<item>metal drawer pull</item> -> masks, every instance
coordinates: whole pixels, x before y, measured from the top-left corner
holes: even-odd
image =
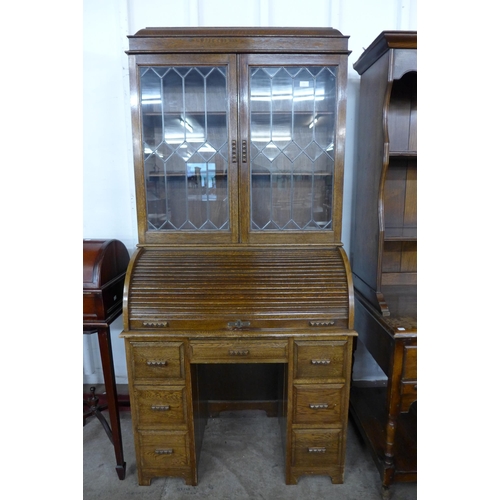
[[[167,454],[170,455],[174,453],[174,450],[172,449],[157,449],[156,451],[155,449],[155,454],[163,455]]]
[[[168,327],[170,323],[166,322],[152,322],[144,321],[143,324],[143,326],[148,327]]]
[[[308,406],[312,409],[327,409],[329,406],[330,405],[325,403],[322,403],[318,404],[311,404]]]
[[[159,405],[154,405],[150,408],[154,411],[166,411],[170,410],[170,406],[168,405],[161,406]]]
[[[326,447],[314,447],[312,448],[308,448],[308,453],[326,453]]]
[[[322,360],[313,359],[312,361],[311,359],[311,364],[316,365],[327,365],[331,364],[331,360],[330,359],[326,359]]]
[[[167,361],[165,360],[147,360],[146,363],[149,366],[165,366],[167,365]]]
[[[315,327],[322,327],[331,326],[335,325],[335,321],[327,321],[323,322],[317,321],[310,321],[309,324],[310,326]]]
[[[229,355],[232,356],[245,356],[249,355],[249,350],[229,350]]]

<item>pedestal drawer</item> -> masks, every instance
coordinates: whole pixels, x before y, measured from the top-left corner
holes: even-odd
[[[182,342],[130,342],[130,346],[132,362],[131,366],[135,383],[145,382],[156,379],[184,379],[184,348]]]
[[[341,449],[342,429],[296,429],[292,431],[292,466],[310,468],[336,465],[341,463]]]
[[[186,399],[184,387],[160,387],[142,388],[135,390],[135,409],[138,428],[153,428],[184,424],[186,421]]]
[[[140,458],[142,467],[149,469],[165,469],[185,466],[189,464],[189,453],[187,432],[183,431],[172,431],[166,432],[158,431],[156,432],[139,432]]]
[[[295,378],[300,379],[337,379],[341,380],[345,379],[346,358],[348,347],[348,341],[295,341],[294,352],[294,370]]]
[[[302,385],[294,385],[293,403],[293,423],[298,424],[319,424],[332,425],[336,424],[341,425],[341,414],[342,402],[344,398],[344,384]]]

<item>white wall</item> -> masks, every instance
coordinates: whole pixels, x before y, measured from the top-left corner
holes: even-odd
[[[114,238],[122,241],[132,253],[137,243],[137,234],[128,87],[127,34],[133,34],[143,27],[164,26],[246,26],[333,27],[350,36],[350,46],[346,142],[343,240],[348,255],[351,230],[352,179],[359,76],[351,66],[379,33],[385,30],[417,30],[416,0],[310,0],[291,4],[289,0],[106,0],[84,0],[83,79],[83,238]],[[102,376],[96,338],[92,336],[84,336],[84,383],[102,383]],[[123,327],[120,317],[112,326],[112,335],[117,383],[126,383],[126,368],[123,341],[117,338]]]

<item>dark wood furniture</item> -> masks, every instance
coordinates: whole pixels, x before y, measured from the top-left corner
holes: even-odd
[[[197,471],[205,423],[210,412],[246,407],[269,409],[272,401],[281,424],[286,467],[285,482],[294,485],[301,474],[328,474],[335,484],[343,481],[354,318],[354,296],[350,269],[341,241],[344,135],[348,48],[347,38],[334,29],[273,29],[147,28],[130,37],[130,69],[139,244],[126,274],[124,307],[124,329],[139,484],[148,485],[153,477],[180,476],[189,484],[197,485]],[[221,377],[239,384],[221,384]],[[261,389],[252,379],[263,381]]]
[[[353,238],[351,244],[351,261],[356,301],[355,328],[361,341],[388,377],[384,387],[363,386],[362,382],[353,383],[351,394],[351,412],[372,450],[381,474],[384,491],[388,495],[388,486],[395,481],[417,481],[416,457],[417,329],[417,37],[416,32],[386,31],[379,35],[353,66],[361,76],[357,145],[358,157],[355,178],[356,191]]]
[[[88,411],[84,416],[84,423],[86,417],[92,414],[99,418],[110,440],[114,447],[116,460],[116,470],[119,478],[124,480],[126,471],[126,464],[124,460],[115,376],[114,370],[110,328],[111,323],[122,314],[123,292],[126,271],[130,258],[127,250],[123,243],[117,240],[83,239],[83,334],[98,333],[98,338],[106,393],[110,424],[105,419],[101,412],[105,408],[98,404],[98,398],[93,393],[90,401],[84,401]]]

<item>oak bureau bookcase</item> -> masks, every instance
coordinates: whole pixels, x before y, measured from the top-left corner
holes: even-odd
[[[146,28],[129,37],[129,49],[133,138],[139,241],[127,272],[124,295],[124,330],[139,484],[148,485],[153,477],[176,476],[195,486],[198,482],[197,465],[212,396],[207,379],[224,370],[246,368],[246,378],[236,391],[245,394],[245,386],[272,366],[276,375],[266,383],[276,391],[276,411],[282,430],[286,484],[295,484],[302,474],[327,474],[335,484],[343,481],[354,319],[354,296],[350,267],[341,242],[348,38],[335,29],[235,28]]]

